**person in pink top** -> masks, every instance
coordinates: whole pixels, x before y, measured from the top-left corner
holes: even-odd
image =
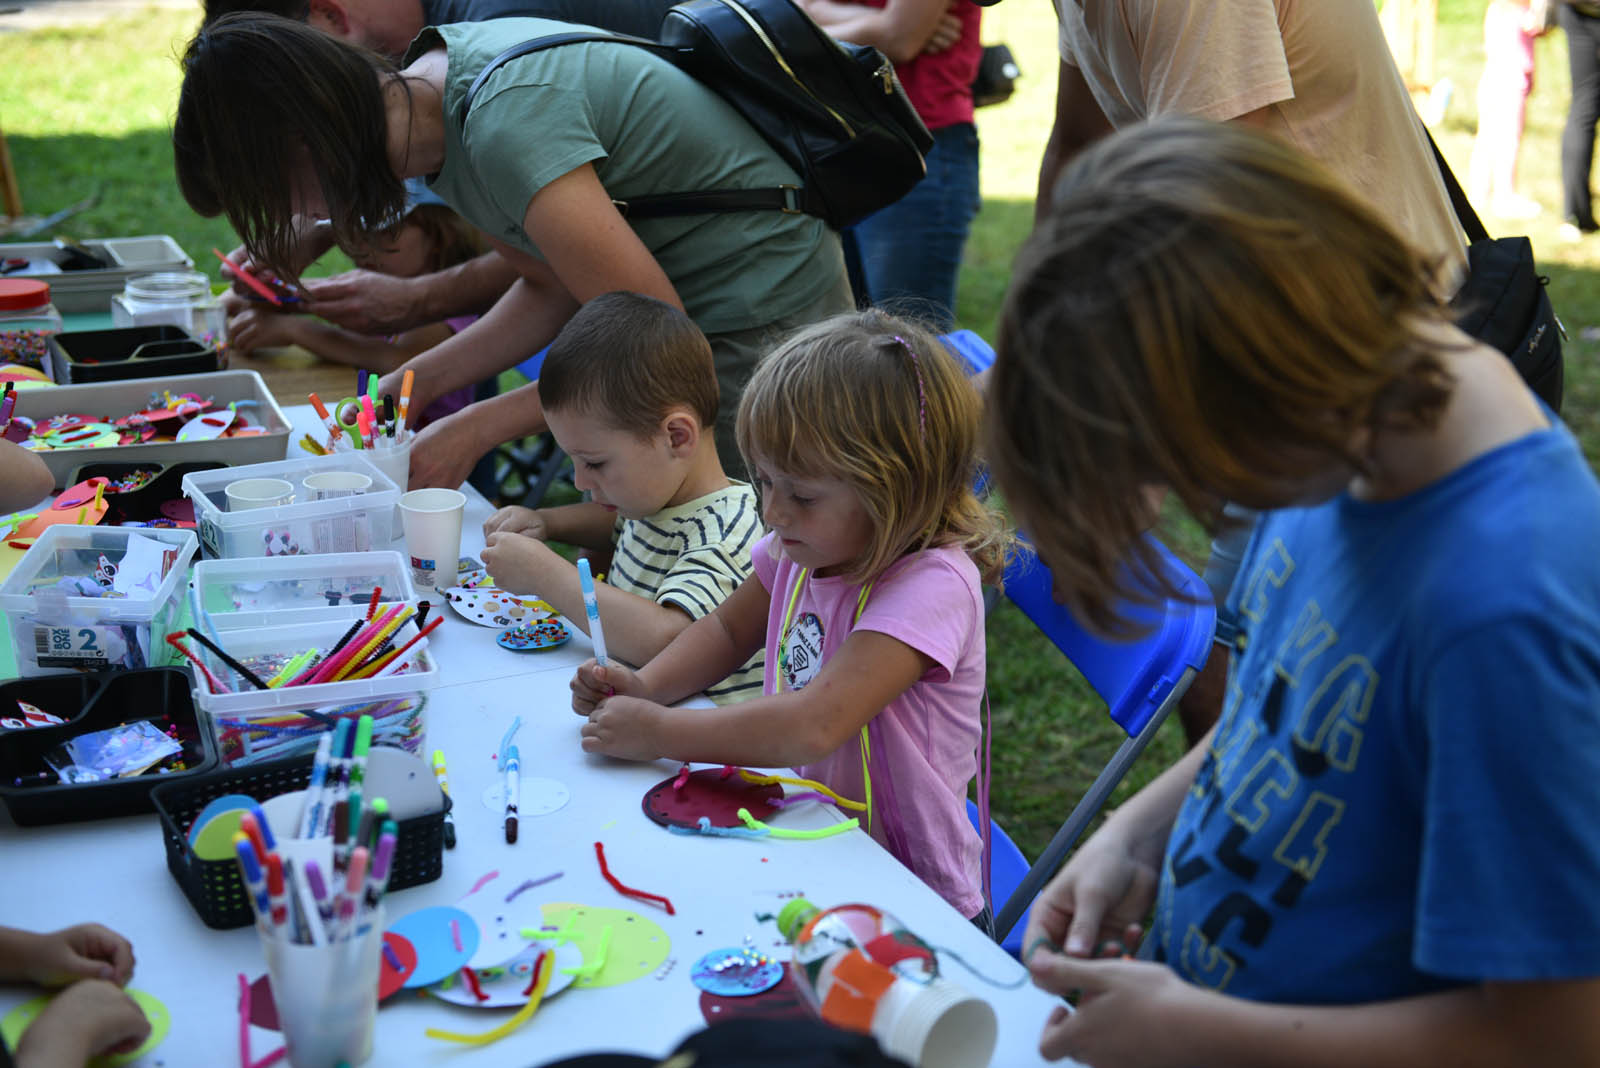
[[[981,581],[997,581],[1011,538],[1001,518],[973,495],[980,400],[955,359],[927,332],[877,310],[827,319],[792,336],[759,365],[741,400],[737,422],[738,445],[750,463],[769,533],[751,549],[754,572],[714,612],[693,624],[639,671],[587,661],[573,679],[574,709],[589,718],[581,731],[584,750],[641,761],[659,758],[763,767],[790,766],[865,807],[861,817],[870,834],[964,915],[988,927],[981,877],[981,844],[965,813],[967,787],[976,774],[986,659]],[[722,679],[765,646],[765,695],[718,709],[678,709],[667,706]]]

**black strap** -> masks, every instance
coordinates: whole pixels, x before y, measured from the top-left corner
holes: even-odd
[[[1427,138],[1456,215],[1471,243],[1488,240],[1489,236],[1486,229],[1468,200],[1456,177],[1438,147],[1426,125],[1421,124]]]
[[[624,218],[641,219],[730,212],[775,210],[792,214],[806,213],[810,205],[806,190],[798,186],[786,185],[772,188],[711,190],[642,196],[626,201],[612,200]],[[465,128],[469,112],[477,94],[492,73],[507,62],[550,47],[579,42],[620,42],[644,48],[673,62],[680,50],[659,42],[622,34],[587,32],[566,32],[529,40],[508,48],[488,62],[469,86],[460,108],[460,125]]]

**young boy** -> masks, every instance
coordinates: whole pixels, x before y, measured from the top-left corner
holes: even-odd
[[[1103,620],[1147,517],[1140,490],[1162,484],[1213,527],[1225,500],[1263,510],[1230,600],[1242,623],[1222,718],[1205,741],[1109,817],[1035,902],[1024,945],[1036,985],[1083,994],[1075,1014],[1059,1009],[1045,1024],[1041,1050],[1098,1067],[1600,1065],[1600,826],[1594,804],[1600,749],[1600,489],[1573,436],[1530,394],[1505,356],[1460,333],[1426,283],[1428,263],[1339,181],[1283,143],[1234,126],[1168,119],[1107,137],[1063,176],[1053,207],[1018,258],[989,395],[992,469],[1020,525],[1030,531],[1070,604]],[[1153,962],[1087,959],[1103,939],[1134,939],[1153,904]]]
[[[573,460],[576,486],[593,494],[590,502],[549,509],[503,508],[486,521],[484,563],[503,589],[539,595],[581,627],[586,619],[576,567],[544,543],[553,539],[611,557],[608,581],[595,587],[609,652],[634,665],[648,662],[693,621],[709,613],[751,573],[750,548],[761,533],[759,511],[752,487],[725,476],[713,435],[719,397],[711,347],[687,315],[660,301],[634,293],[615,292],[592,299],[565,326],[550,347],[539,380],[540,397],[554,437]],[[742,670],[706,693],[720,704],[760,694],[764,658],[758,653]]]

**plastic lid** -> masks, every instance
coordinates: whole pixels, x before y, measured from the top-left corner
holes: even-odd
[[[50,289],[47,282],[30,279],[0,279],[0,310],[11,311],[44,306],[50,304]]]

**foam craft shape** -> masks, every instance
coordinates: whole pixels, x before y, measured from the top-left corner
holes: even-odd
[[[271,990],[270,975],[264,973],[252,982],[250,988],[250,1024],[270,1031],[281,1031],[281,1026],[274,998]]]
[[[521,622],[531,622],[542,616],[556,614],[556,610],[546,602],[530,595],[516,595],[493,586],[471,588],[456,586],[443,591],[447,603],[464,619],[485,627],[506,628]]]
[[[431,767],[420,757],[398,747],[373,745],[369,750],[363,786],[363,794],[368,798],[382,797],[388,802],[390,817],[398,821],[438,812],[444,807],[444,796]]]
[[[38,537],[47,527],[58,524],[76,524],[80,512],[86,508],[84,525],[98,524],[104,516],[109,506],[102,493],[98,505],[95,500],[97,485],[103,485],[107,480],[102,477],[96,477],[81,482],[65,490],[55,498],[50,507],[20,527],[15,536],[20,539]]]
[[[150,1034],[138,1048],[128,1052],[91,1058],[87,1063],[88,1068],[117,1068],[140,1058],[160,1044],[168,1034],[171,1024],[170,1013],[163,1003],[145,991],[130,988],[125,991],[140,1008],[150,1025]],[[0,1022],[0,1037],[9,1049],[14,1049],[22,1035],[57,994],[37,997],[13,1008]]]
[[[19,730],[61,724],[65,721],[60,717],[42,710],[30,703],[19,700],[15,702],[18,707],[18,715],[0,717],[0,729]]]
[[[475,970],[480,990],[487,997],[480,1001],[459,972],[438,984],[425,988],[427,993],[440,1000],[465,1007],[494,1009],[522,1007],[529,999],[526,991],[537,959],[541,953],[552,951],[548,944],[527,945],[514,957],[498,966]],[[575,944],[567,943],[554,949],[552,958],[545,966],[553,968],[544,998],[549,998],[573,985],[575,977],[569,969],[579,968],[583,961],[582,952]]]
[[[707,1025],[734,1018],[751,1018],[777,1020],[802,1020],[815,1021],[816,1016],[795,980],[791,969],[785,967],[781,979],[774,987],[756,996],[729,997],[702,990],[699,1001],[700,1010]]]
[[[205,806],[191,824],[187,835],[190,847],[200,853],[199,840],[204,833],[209,843],[213,834],[225,841],[226,849],[219,856],[203,857],[201,859],[231,859],[235,856],[232,835],[239,830],[239,816],[243,811],[256,804],[253,798],[240,794],[227,794],[214,799]],[[227,814],[230,819],[218,824],[214,830],[211,825]]]
[[[389,953],[380,953],[379,1000],[384,1000],[404,987],[408,979],[414,974],[417,964],[417,952],[410,940],[389,930],[383,934],[384,942],[399,964],[398,969],[391,960]]]
[[[785,970],[783,963],[759,953],[751,947],[741,946],[709,951],[694,964],[690,979],[703,991],[725,997],[749,997],[761,994],[774,987],[782,980]]]
[[[476,951],[480,937],[477,925],[469,913],[450,906],[434,906],[407,914],[391,925],[389,931],[407,939],[416,950],[417,964],[412,974],[402,985],[408,988],[431,986],[463,967]],[[451,923],[456,922],[461,948],[457,949]]]
[[[176,442],[191,442],[213,440],[223,435],[235,420],[235,411],[224,409],[198,416],[185,423],[175,436]]]
[[[740,808],[748,809],[756,819],[765,822],[779,809],[774,800],[784,796],[781,784],[758,784],[750,782],[736,772],[725,778],[720,767],[693,771],[681,789],[673,788],[678,775],[663,780],[650,788],[643,797],[642,806],[645,815],[658,825],[665,827],[696,828],[701,817],[708,818],[712,826],[733,828],[745,826],[736,814]]]
[[[542,906],[546,925],[560,929],[564,924],[580,936],[579,948],[584,951],[586,963],[608,926],[611,932],[603,967],[596,975],[580,977],[576,985],[581,988],[607,987],[623,984],[653,973],[666,960],[671,948],[671,941],[665,930],[651,919],[626,910],[569,903],[555,903]],[[547,945],[556,945],[555,940],[540,940]]]

